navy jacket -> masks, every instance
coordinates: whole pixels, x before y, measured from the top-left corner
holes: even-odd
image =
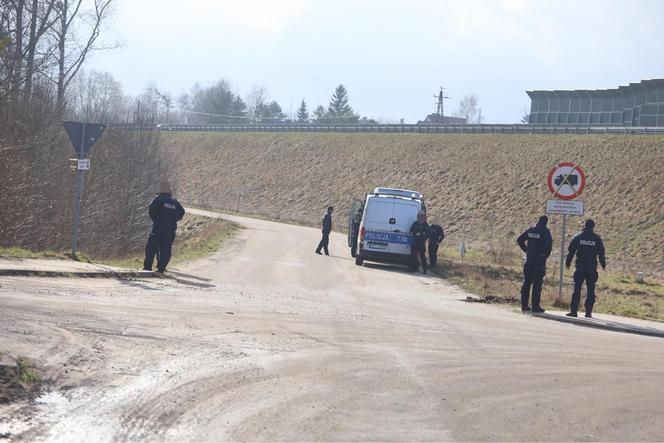
[[[569,245],[566,261],[566,266],[570,266],[575,254],[576,256],[576,269],[583,271],[596,271],[598,258],[602,268],[606,267],[605,249],[601,237],[595,233],[592,229],[585,228],[573,238]]]
[[[322,231],[324,234],[328,234],[331,232],[332,228],[332,220],[331,216],[329,212],[326,212],[323,217],[322,220]]]
[[[546,225],[538,223],[524,231],[517,239],[518,246],[526,253],[526,263],[533,264],[544,264],[551,253],[553,240],[550,232]]]
[[[153,222],[152,229],[152,233],[175,233],[177,226],[177,222],[183,218],[185,211],[181,204],[168,193],[161,193],[154,197],[149,206],[149,215]]]
[[[433,225],[430,225],[428,238],[430,244],[434,244],[432,243],[438,244],[442,242],[444,238],[444,232],[442,226],[435,224],[431,224]]]
[[[413,237],[413,241],[412,245],[419,248],[423,248],[427,239],[429,230],[429,226],[427,222],[421,223],[415,221],[411,226],[410,233]]]

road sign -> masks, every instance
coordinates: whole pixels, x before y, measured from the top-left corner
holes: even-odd
[[[586,180],[585,174],[578,164],[570,162],[562,162],[553,167],[550,171],[547,177],[547,185],[550,191],[557,198],[563,200],[572,200],[578,197],[582,192],[585,186]]]
[[[81,171],[90,169],[90,159],[78,159],[77,162],[77,170]]]
[[[546,213],[549,214],[576,215],[581,217],[584,213],[584,205],[583,201],[573,200],[547,200],[546,205]]]
[[[85,158],[89,153],[92,147],[100,137],[105,128],[103,124],[84,123],[80,122],[65,121],[63,125],[68,135],[74,149],[79,158]]]
[[[72,236],[72,258],[76,259],[77,244],[78,238],[78,228],[80,221],[80,215],[81,197],[83,185],[83,172],[90,169],[90,161],[86,159],[92,147],[100,137],[105,127],[103,124],[85,123],[80,122],[64,121],[63,125],[67,133],[78,158],[77,166],[76,191],[74,205],[74,212]]]

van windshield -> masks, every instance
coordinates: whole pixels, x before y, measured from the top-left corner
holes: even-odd
[[[415,220],[420,207],[420,203],[416,201],[385,197],[370,198],[366,210],[364,223],[367,230],[397,231],[407,233]],[[391,219],[394,223],[389,223]]]

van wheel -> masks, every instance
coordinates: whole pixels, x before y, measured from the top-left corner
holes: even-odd
[[[355,264],[359,266],[362,266],[363,264],[364,258],[360,255],[356,255]]]

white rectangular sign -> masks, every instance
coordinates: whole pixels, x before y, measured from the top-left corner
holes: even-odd
[[[90,159],[79,159],[78,161],[77,170],[89,170],[90,168]]]
[[[583,201],[573,200],[547,200],[546,205],[546,214],[554,214],[575,215],[582,216],[584,213],[584,205]]]

